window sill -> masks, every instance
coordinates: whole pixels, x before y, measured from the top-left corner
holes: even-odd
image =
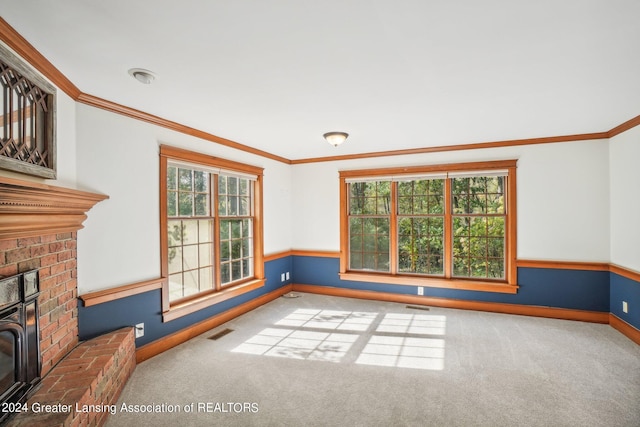
[[[168,322],[203,309],[214,305],[232,298],[249,292],[264,286],[266,279],[256,279],[210,294],[191,300],[177,304],[172,305],[170,309],[162,314],[163,318],[163,322]]]
[[[339,274],[341,280],[357,281],[412,286],[418,286],[453,289],[501,293],[516,294],[519,287],[517,284],[510,284],[502,282],[492,282],[458,279],[447,279],[419,277],[376,274],[355,272],[348,272]]]

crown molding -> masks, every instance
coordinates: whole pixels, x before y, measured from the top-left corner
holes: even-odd
[[[232,148],[288,164],[301,164],[406,155],[517,146],[602,139],[607,139],[640,125],[640,115],[633,118],[607,131],[591,133],[537,138],[438,146],[399,150],[372,152],[349,155],[320,157],[292,160],[227,139],[169,120],[88,94],[82,92],[63,74],[0,16],[0,39],[53,83],[76,101],[135,119],[143,121]]]
[[[640,125],[640,115],[639,115],[623,123],[612,129],[607,132],[609,138],[611,138],[633,128]]]
[[[496,148],[517,146],[579,141],[603,139],[608,139],[608,132],[598,132],[596,133],[580,134],[550,137],[499,141],[491,142],[474,143],[455,145],[447,145],[409,149],[374,152],[359,154],[291,160],[291,164],[298,164],[358,159],[420,154],[444,152]]]
[[[72,82],[13,28],[0,16],[0,39],[4,42],[21,57],[59,88],[76,101],[81,92]]]
[[[81,103],[102,109],[162,127],[175,131],[242,151],[288,164],[290,164],[290,160],[252,147],[247,146],[231,140],[227,139],[169,120],[129,107],[85,93],[80,93],[76,100]]]
[[[37,183],[4,177],[0,177],[0,240],[76,231],[83,228],[83,222],[87,217],[86,213],[97,203],[108,198],[108,196],[89,192]]]

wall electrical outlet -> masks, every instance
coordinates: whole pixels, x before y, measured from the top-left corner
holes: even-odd
[[[420,285],[417,289],[417,294],[421,296],[424,295],[424,288],[421,286]]]
[[[287,272],[285,273],[286,279],[287,280],[291,279],[290,278],[290,274],[291,273]]]
[[[281,282],[284,282],[285,280],[285,273],[281,273]]]
[[[135,338],[139,338],[144,336],[144,323],[140,323],[135,325]]]
[[[628,313],[628,303],[626,301],[622,301],[622,309],[624,313]]]

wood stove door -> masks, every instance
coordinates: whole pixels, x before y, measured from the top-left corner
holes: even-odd
[[[10,402],[19,399],[23,393],[15,394],[24,388],[26,380],[26,369],[24,349],[24,330],[18,323],[20,314],[18,310],[13,313],[0,319],[0,402]]]

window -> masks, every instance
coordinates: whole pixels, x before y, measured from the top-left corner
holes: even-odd
[[[515,260],[516,226],[515,206],[516,189],[515,185],[516,161],[503,161],[341,172],[341,278],[351,280],[515,293],[517,289]]]
[[[161,145],[161,215],[162,277],[166,279],[163,288],[163,308],[165,320],[189,313],[264,285],[263,267],[261,195],[262,169],[234,162]]]

